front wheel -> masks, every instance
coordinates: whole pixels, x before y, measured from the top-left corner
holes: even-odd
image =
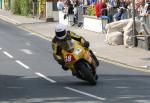
[[[83,61],[78,61],[80,62],[77,62],[78,67],[78,71],[79,71],[82,78],[90,83],[90,84],[95,85],[96,85],[97,81],[97,79],[96,79],[94,74],[93,73],[92,68],[87,62]]]

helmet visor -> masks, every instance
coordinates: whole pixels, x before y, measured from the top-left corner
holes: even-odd
[[[65,30],[61,32],[56,32],[56,37],[59,39],[64,39],[66,35],[66,31]]]

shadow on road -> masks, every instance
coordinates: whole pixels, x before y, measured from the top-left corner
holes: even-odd
[[[99,79],[97,84],[96,86],[92,86],[88,85],[88,83],[78,80],[74,80],[69,77],[64,77],[66,78],[65,82],[63,78],[61,77],[55,77],[55,79],[60,80],[58,83],[63,86],[67,86],[75,88],[79,90],[93,94],[97,96],[106,98],[106,103],[141,103],[145,102],[149,103],[150,101],[150,76],[140,75],[119,75],[113,74],[115,75],[99,75]]]
[[[68,102],[68,103],[73,102],[85,102],[90,101],[95,103],[98,101],[92,98],[89,98],[89,99],[85,96],[83,96],[77,93],[71,92],[73,91],[66,90],[63,86],[58,84],[59,83],[53,84],[47,81],[42,78],[37,77],[35,78],[29,78],[21,76],[20,76],[0,75],[0,102],[11,103],[48,103],[59,102],[63,103]]]
[[[60,103],[67,102],[75,103],[77,102],[84,103],[88,101],[88,103],[143,103],[140,101],[150,101],[150,76],[137,75],[131,76],[133,75],[101,75],[99,79],[98,83],[96,86],[92,86],[88,85],[88,83],[78,80],[72,80],[75,78],[71,77],[51,77],[57,80],[58,80],[56,84],[53,84],[41,78],[35,77],[37,78],[28,78],[21,76],[0,75],[0,102],[13,103],[49,103],[58,102],[56,103],[62,102]],[[66,86],[70,87],[89,93],[97,96],[106,98],[106,101],[101,102],[95,99],[76,93],[65,89]]]

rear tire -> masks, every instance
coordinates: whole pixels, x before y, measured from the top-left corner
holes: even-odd
[[[91,55],[95,62],[97,67],[99,66],[99,62],[97,58],[94,54],[92,50],[89,50],[91,54]]]
[[[82,79],[83,77],[84,79],[84,80],[88,81],[90,84],[95,85],[96,85],[97,81],[94,75],[93,74],[92,68],[87,62],[83,61],[80,61],[77,63],[78,67],[79,70],[77,71],[81,72]]]

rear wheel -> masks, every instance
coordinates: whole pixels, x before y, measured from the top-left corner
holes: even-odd
[[[95,85],[96,85],[97,80],[96,79],[95,75],[93,73],[92,68],[87,62],[83,61],[79,61],[77,64],[78,66],[78,70],[80,73],[79,72],[81,79],[83,79],[89,82],[90,84]]]

